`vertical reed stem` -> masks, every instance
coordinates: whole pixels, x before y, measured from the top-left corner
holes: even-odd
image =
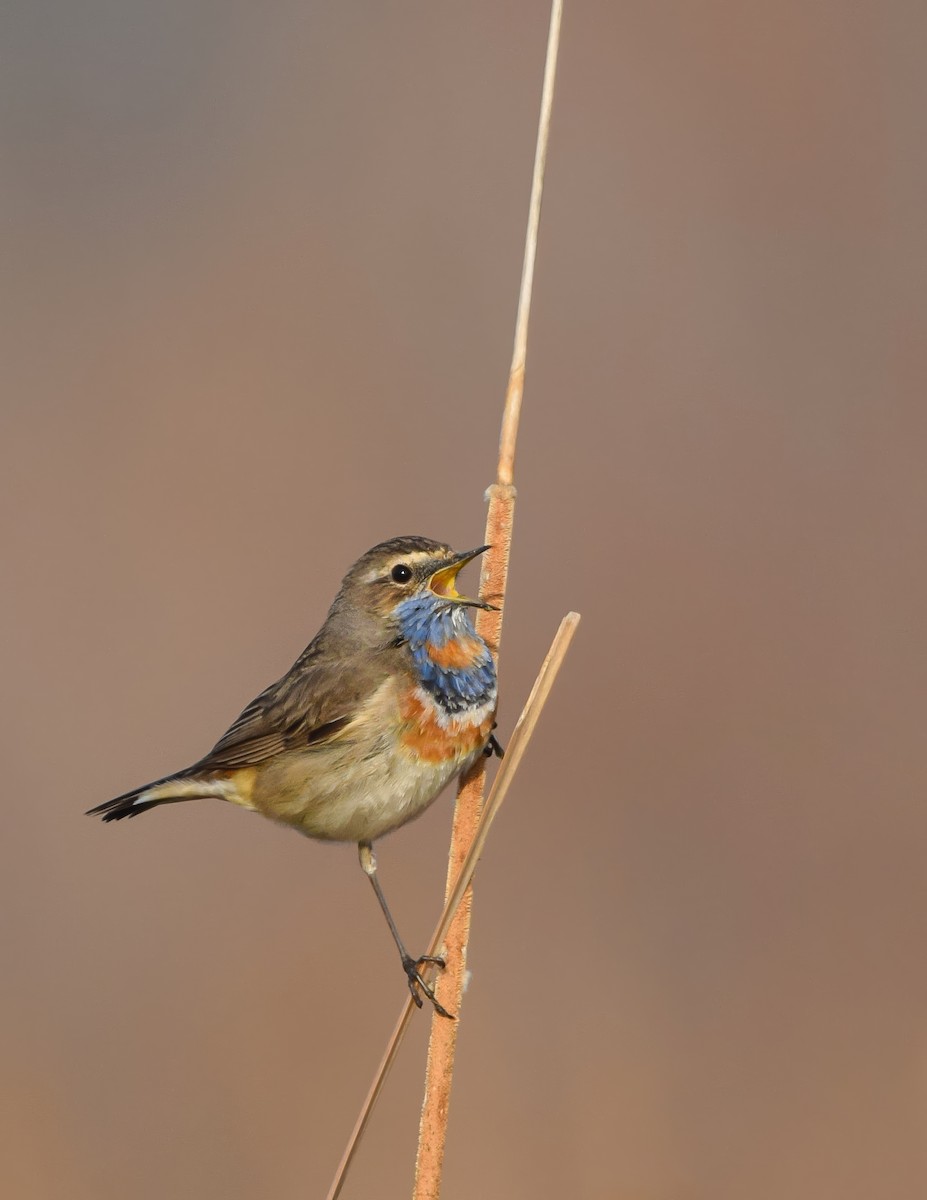
[[[500,607],[500,611],[480,611],[476,627],[498,659],[515,505],[514,460],[525,374],[528,326],[545,166],[551,116],[563,1],[552,0],[552,5],[525,248],[512,359],[504,407],[496,482],[487,490],[488,510],[485,541],[491,546],[483,558],[480,595]],[[573,612],[564,619],[511,740],[507,756],[500,768],[487,806],[486,819],[481,823],[485,778],[485,759],[470,771],[461,784],[456,805],[448,867],[445,909],[428,953],[436,953],[440,947],[447,964],[436,986],[442,1005],[460,1016],[469,935],[472,875],[492,817],[503,800],[580,618]],[[416,1168],[414,1200],[436,1200],[440,1192],[458,1022],[433,1015]],[[407,999],[356,1122],[329,1191],[327,1200],[337,1200],[373,1109],[406,1032],[414,1007]],[[464,891],[458,900],[458,880]]]
[[[483,560],[480,595],[501,607],[499,611],[480,611],[476,627],[498,657],[515,507],[514,460],[526,365],[527,339],[545,165],[550,126],[563,0],[554,0],[552,5],[521,283],[512,358],[502,424],[496,482],[488,490],[489,507],[485,540],[490,546]],[[440,1194],[458,1028],[462,1002],[473,893],[469,885],[448,931],[442,951],[446,964],[436,987],[441,1004],[459,1018],[451,1022],[433,1013],[415,1175],[414,1200],[437,1200]],[[452,893],[462,864],[476,836],[482,809],[485,780],[485,759],[462,779],[454,815],[445,897]]]

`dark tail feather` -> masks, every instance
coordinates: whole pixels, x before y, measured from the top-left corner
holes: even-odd
[[[168,776],[128,792],[88,810],[86,815],[100,816],[105,823],[133,817],[161,805],[199,798],[190,786],[190,781],[181,776]]]

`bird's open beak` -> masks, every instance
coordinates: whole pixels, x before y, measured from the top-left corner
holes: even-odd
[[[482,600],[469,598],[458,593],[456,589],[456,577],[465,565],[490,548],[487,544],[474,550],[458,554],[449,562],[445,561],[429,580],[429,586],[435,595],[452,601],[463,606],[474,607],[494,611],[496,607]]]

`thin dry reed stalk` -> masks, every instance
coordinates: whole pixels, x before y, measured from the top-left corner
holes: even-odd
[[[523,264],[512,357],[502,423],[496,481],[488,490],[489,507],[485,538],[490,547],[484,559],[480,595],[499,606],[499,611],[483,611],[478,614],[477,629],[498,657],[515,508],[514,462],[525,375],[528,331],[544,176],[552,110],[562,12],[562,0],[552,2]],[[447,1021],[433,1012],[412,1200],[437,1200],[440,1194],[459,1021]],[[451,899],[461,874],[461,867],[477,840],[485,783],[485,759],[462,780],[455,809],[446,886],[447,899]],[[440,952],[447,963],[436,988],[441,1004],[460,1017],[470,928],[472,896],[470,887],[466,885]]]
[[[436,986],[442,1006],[460,1016],[470,923],[471,878],[493,819],[509,788],[579,620],[578,614],[570,613],[562,622],[510,742],[484,810],[485,759],[480,762],[462,782],[456,803],[449,860],[444,911],[427,953],[441,953],[447,963]],[[515,505],[514,461],[526,365],[527,339],[544,174],[552,108],[563,0],[553,0],[552,5],[526,239],[512,358],[502,423],[496,482],[486,491],[489,504],[485,540],[491,547],[483,558],[480,596],[499,606],[499,611],[480,611],[476,627],[498,659]],[[416,1168],[414,1200],[437,1200],[440,1191],[458,1023],[433,1014]],[[354,1155],[406,1031],[413,1009],[411,998],[406,1001],[333,1180],[327,1200],[337,1200]]]
[[[436,953],[446,941],[448,931],[461,900],[468,889],[491,825],[509,790],[580,620],[579,614],[571,612],[563,618],[511,737],[505,755],[487,799],[476,835],[462,863],[455,885],[447,899],[440,919],[429,943],[428,954]],[[410,996],[405,1002],[358,1117],[326,1199],[335,1200],[340,1194],[350,1166],[415,1010]]]

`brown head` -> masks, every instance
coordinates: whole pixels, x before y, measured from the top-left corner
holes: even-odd
[[[456,588],[456,577],[464,566],[488,548],[483,546],[460,554],[444,543],[418,536],[401,536],[382,542],[365,553],[348,571],[330,611],[326,625],[343,631],[354,639],[360,638],[369,643],[379,643],[394,632],[394,612],[401,603],[417,595],[431,595],[453,606],[491,608],[487,603],[459,594]]]

